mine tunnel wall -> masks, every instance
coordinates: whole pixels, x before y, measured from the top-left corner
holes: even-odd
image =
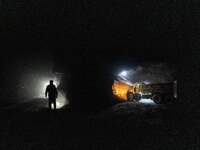
[[[94,109],[98,109],[109,106],[111,104],[112,94],[112,86],[114,79],[114,78],[110,72],[101,63],[92,61],[85,61],[84,59],[84,62],[79,62],[73,63],[73,68],[69,70],[69,68],[66,68],[66,69],[63,73],[59,87],[60,88],[65,90],[66,92],[67,98],[72,106],[79,108]]]

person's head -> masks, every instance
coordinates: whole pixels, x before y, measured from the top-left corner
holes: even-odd
[[[53,80],[48,81],[50,82],[50,85],[53,85]]]

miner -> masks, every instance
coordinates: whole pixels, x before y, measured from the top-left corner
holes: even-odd
[[[45,93],[45,97],[49,96],[48,97],[49,101],[49,108],[51,111],[51,106],[53,102],[54,108],[56,111],[56,99],[58,95],[58,92],[56,87],[53,83],[53,80],[50,80],[50,84],[48,85],[47,85]]]

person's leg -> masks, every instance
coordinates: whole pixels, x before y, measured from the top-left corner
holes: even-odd
[[[56,99],[53,100],[54,109],[56,109]]]
[[[49,108],[51,111],[51,107],[52,101],[49,97]]]

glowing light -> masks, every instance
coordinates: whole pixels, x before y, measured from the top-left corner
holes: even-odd
[[[155,105],[156,104],[152,101],[154,100],[148,99],[142,99],[138,102],[142,103]]]
[[[125,71],[122,72],[118,75],[123,76],[127,76],[127,72]]]
[[[57,102],[57,109],[61,108],[65,105],[63,103],[59,102]]]
[[[132,88],[130,87],[132,86],[130,86],[126,84],[115,80],[112,87],[113,94],[122,100],[127,100],[127,96],[125,95],[127,95],[127,91]]]
[[[150,82],[146,81],[144,81],[144,84],[150,84]]]
[[[64,91],[60,90],[58,90],[58,94],[57,103],[57,107],[58,109],[61,108],[69,103],[66,97],[66,95]]]

